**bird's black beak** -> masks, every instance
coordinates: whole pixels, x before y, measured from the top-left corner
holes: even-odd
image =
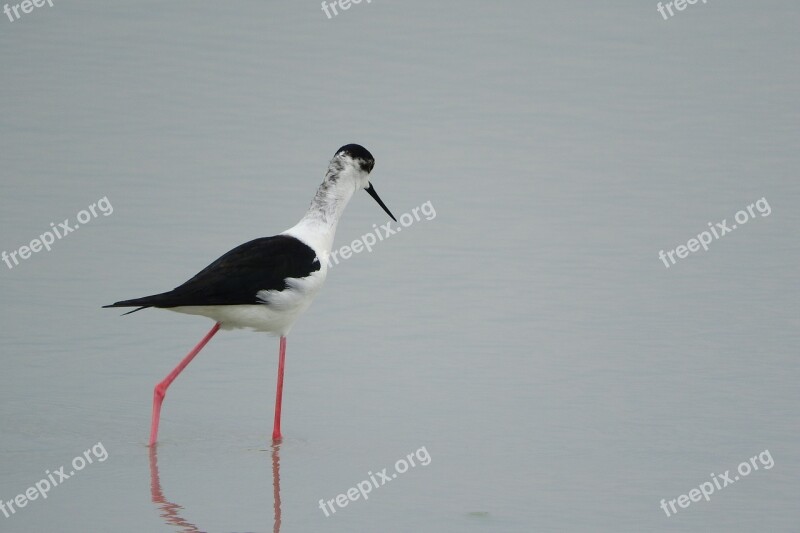
[[[392,214],[380,198],[371,183],[365,190],[395,222],[397,222],[396,218]]]

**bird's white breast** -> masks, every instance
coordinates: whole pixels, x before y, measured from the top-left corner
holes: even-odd
[[[323,284],[327,273],[327,263],[321,262],[320,269],[303,278],[286,278],[287,287],[284,291],[270,290],[262,290],[257,293],[257,299],[263,303],[258,304],[236,305],[189,306],[169,308],[173,311],[188,314],[206,316],[220,323],[223,329],[249,328],[258,331],[267,332],[282,336],[286,336],[298,317],[308,308]]]

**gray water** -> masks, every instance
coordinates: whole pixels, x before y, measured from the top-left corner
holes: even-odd
[[[800,519],[798,245],[799,4],[786,0],[697,2],[664,21],[653,2],[436,2],[372,0],[327,18],[318,2],[55,1],[11,21],[0,13],[0,179],[0,250],[14,251],[105,197],[86,224],[11,268],[0,262],[3,337],[0,343],[0,500],[8,502],[79,455],[93,462],[0,521],[1,532],[530,531],[796,531]],[[152,388],[213,325],[206,319],[150,309],[124,318],[100,305],[171,289],[236,244],[282,231],[300,219],[336,148],[351,141],[365,145],[377,158],[372,181],[396,216],[429,202],[435,213],[332,268],[323,291],[289,335],[282,444],[270,445],[278,343],[274,337],[243,331],[220,333],[171,387],[165,403],[158,448],[147,448]],[[418,465],[327,517],[318,506],[415,452]],[[338,227],[337,248],[387,222],[380,208],[359,192]],[[753,458],[759,469],[668,516],[661,506]],[[742,209],[749,221],[669,266],[658,258],[725,219],[728,228]]]

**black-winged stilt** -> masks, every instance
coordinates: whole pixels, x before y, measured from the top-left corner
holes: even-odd
[[[358,144],[349,144],[340,148],[335,154],[305,216],[293,227],[276,236],[255,239],[229,251],[182,285],[168,292],[114,303],[104,307],[139,307],[127,314],[149,307],[161,308],[183,313],[206,316],[216,323],[206,335],[172,371],[155,387],[151,427],[150,446],[156,442],[163,399],[170,384],[220,329],[250,328],[257,331],[269,332],[280,336],[280,342],[273,440],[281,439],[280,426],[286,342],[286,336],[301,313],[307,309],[326,278],[329,255],[338,221],[351,197],[358,189],[365,189],[392,219],[397,221],[382,201],[369,181],[369,175],[374,165],[374,158],[368,150]]]

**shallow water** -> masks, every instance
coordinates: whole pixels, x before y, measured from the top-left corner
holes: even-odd
[[[79,456],[94,462],[0,521],[0,531],[214,531],[795,531],[800,473],[798,397],[798,164],[799,6],[789,1],[698,3],[664,21],[651,3],[393,2],[374,0],[327,18],[316,2],[251,3],[53,2],[12,22],[0,16],[2,182],[0,248],[10,253],[104,197],[112,208],[10,270],[1,262],[0,499],[5,503]],[[147,448],[152,388],[211,327],[209,320],[152,310],[125,317],[100,305],[173,288],[235,244],[291,227],[302,215],[336,147],[353,141],[366,145],[377,159],[373,180],[384,201],[398,216],[430,201],[436,212],[332,268],[325,288],[289,337],[281,446],[269,443],[278,342],[270,336],[241,331],[220,333],[169,390],[157,450]],[[660,507],[767,449],[773,462],[668,517]],[[770,207],[707,246],[666,268],[657,254],[682,244],[763,198]],[[430,458],[328,516],[318,506],[424,447]],[[364,194],[358,194],[338,227],[337,248],[386,223],[382,211]]]

